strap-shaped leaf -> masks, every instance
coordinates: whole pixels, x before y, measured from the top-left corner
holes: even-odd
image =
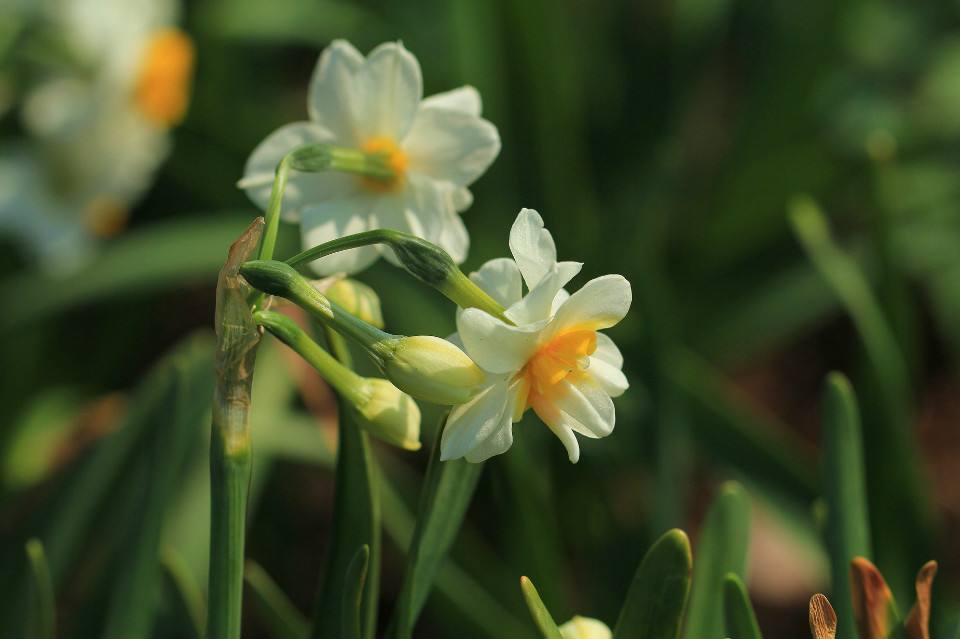
[[[422,490],[415,531],[408,553],[408,560],[403,582],[391,626],[395,639],[410,639],[417,618],[424,605],[441,563],[455,539],[474,493],[484,464],[472,464],[462,459],[440,462],[440,433],[438,433],[432,451]]]
[[[832,597],[838,611],[838,625],[841,636],[854,637],[856,631],[849,582],[849,565],[855,556],[872,556],[869,529],[860,419],[856,398],[849,382],[841,373],[831,373],[825,384],[822,406],[822,432],[824,455],[824,487],[827,504],[826,534],[831,563]]]
[[[683,531],[674,528],[659,538],[645,555],[637,570],[623,606],[613,634],[614,639],[674,639],[678,636],[689,592],[692,560],[689,540]]]
[[[53,639],[55,635],[55,612],[54,591],[43,545],[38,539],[32,539],[27,542],[25,549],[31,577],[29,581],[27,603],[27,616],[25,634],[26,639]]]
[[[563,639],[558,626],[542,601],[538,592],[533,584],[525,575],[520,581],[521,587],[525,600],[536,625],[541,634],[544,639]]]
[[[725,576],[731,572],[743,578],[746,566],[750,519],[750,501],[744,489],[738,483],[728,482],[721,489],[709,509],[694,556],[694,568],[691,595],[684,635],[688,639],[702,639],[708,637],[720,637],[724,631],[722,589]]]
[[[726,636],[732,639],[762,639],[758,623],[746,588],[741,578],[733,573],[728,573],[724,581],[723,595],[724,601],[724,613],[726,629]]]
[[[264,623],[273,639],[306,639],[309,633],[309,624],[307,620],[293,604],[277,584],[261,566],[252,560],[246,561],[244,577],[247,585],[253,595],[253,599]]]
[[[357,552],[348,567],[343,595],[343,602],[341,618],[343,625],[341,635],[341,639],[361,639],[362,635],[361,628],[361,618],[363,598],[363,589],[368,567],[370,551],[369,546],[363,545]]]

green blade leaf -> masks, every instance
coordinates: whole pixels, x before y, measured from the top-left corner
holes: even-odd
[[[723,586],[724,612],[726,631],[726,636],[732,639],[762,639],[762,637],[756,617],[745,586],[741,578],[736,573],[728,573],[725,578]]]
[[[826,380],[822,405],[822,431],[824,454],[823,472],[827,507],[826,534],[831,566],[832,590],[831,596],[837,613],[839,633],[845,637],[854,637],[856,633],[849,582],[849,565],[855,556],[872,557],[869,529],[860,419],[856,398],[852,386],[843,374],[831,373]]]
[[[37,539],[32,539],[27,542],[25,549],[30,571],[31,578],[29,582],[27,598],[27,622],[25,628],[25,639],[53,639],[55,635],[55,607],[53,585],[42,542]]]
[[[245,567],[245,580],[253,596],[254,601],[267,628],[271,637],[275,639],[306,639],[309,633],[309,624],[305,616],[301,614],[264,569],[254,561],[248,560]]]
[[[533,583],[526,577],[521,577],[521,588],[528,607],[536,625],[540,631],[543,639],[563,639],[558,627],[553,618],[543,603]]]
[[[689,541],[685,533],[674,528],[661,536],[645,555],[638,568],[622,609],[613,634],[614,639],[674,639],[678,636],[689,591],[692,559]]]
[[[455,539],[474,493],[484,464],[472,464],[462,459],[440,462],[440,433],[437,433],[422,490],[416,526],[408,554],[408,559],[403,582],[391,626],[395,639],[410,639],[417,619],[425,603],[441,563]]]
[[[728,482],[721,489],[709,509],[694,556],[693,580],[689,607],[684,636],[688,639],[701,639],[707,637],[720,637],[724,631],[722,592],[724,579],[728,573],[733,573],[743,578],[746,566],[750,519],[750,501],[744,489],[736,482]]]
[[[197,582],[194,578],[185,559],[176,549],[169,545],[164,547],[161,557],[163,568],[175,601],[175,605],[181,616],[189,620],[189,627],[193,630],[192,639],[202,639],[206,612],[204,599]]]
[[[379,586],[379,566],[381,547],[379,476],[367,435],[353,422],[351,405],[338,398],[340,419],[337,461],[335,474],[336,492],[333,510],[333,529],[330,533],[330,545],[313,618],[312,639],[338,639],[343,628],[343,594],[347,588],[348,570],[359,544],[369,546],[369,561],[362,602],[361,620],[362,636],[366,639],[372,639],[375,633]],[[349,350],[340,336],[328,331],[327,336],[332,350],[344,365],[350,366]]]
[[[150,427],[148,448],[151,452],[148,458],[150,480],[147,485],[146,496],[140,507],[137,529],[124,561],[118,568],[119,576],[109,608],[104,636],[110,639],[136,639],[149,637],[152,631],[162,574],[160,559],[161,534],[167,510],[175,492],[189,453],[195,449],[209,414],[213,392],[212,365],[212,340],[205,336],[193,343],[191,351],[180,354],[174,361],[174,380],[168,404],[158,406],[152,417],[154,425]]]
[[[366,577],[370,552],[369,546],[364,545],[359,549],[348,567],[343,594],[343,606],[341,618],[343,625],[341,635],[342,639],[361,639],[361,620],[364,584]]]

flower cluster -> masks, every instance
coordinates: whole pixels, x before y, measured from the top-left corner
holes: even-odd
[[[267,234],[279,217],[300,224],[305,251],[285,264],[265,259],[246,263],[239,271],[256,288],[299,304],[321,322],[364,347],[393,385],[414,398],[452,406],[442,434],[440,459],[479,462],[506,451],[513,443],[512,426],[531,408],[564,445],[571,463],[579,460],[578,435],[592,439],[610,435],[616,422],[613,399],[628,389],[620,350],[602,331],[615,325],[627,314],[632,300],[630,284],[619,274],[593,278],[571,295],[564,289],[583,267],[579,262],[558,261],[554,240],[537,211],[522,209],[510,232],[509,245],[513,258],[492,259],[467,279],[457,266],[466,256],[469,238],[458,214],[472,201],[467,187],[486,170],[501,148],[496,128],[480,116],[480,96],[469,86],[422,100],[421,70],[415,58],[397,42],[380,45],[366,59],[347,42],[336,41],[321,55],[310,86],[308,104],[309,121],[284,125],[260,144],[249,159],[240,187],[267,212]],[[458,303],[457,333],[446,341],[433,336],[393,336],[344,310],[296,272],[292,265],[310,263],[319,274],[355,273],[382,255]],[[342,385],[343,375],[326,363],[315,367],[337,377],[331,383]],[[272,256],[272,238],[266,237],[264,258]],[[409,441],[408,426],[395,440]]]

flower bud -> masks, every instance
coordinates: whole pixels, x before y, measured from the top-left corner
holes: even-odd
[[[396,386],[418,399],[442,405],[455,405],[468,401],[479,389],[485,378],[483,371],[460,349],[449,341],[433,336],[414,336],[393,339],[382,345],[383,372]]]
[[[389,443],[408,450],[417,450],[421,447],[420,438],[420,410],[414,400],[385,379],[369,378],[365,380],[369,392],[369,399],[362,403],[358,402],[355,406],[362,427],[375,436]]]
[[[350,278],[337,277],[321,279],[322,285],[317,282],[313,284],[333,302],[360,319],[378,328],[384,328],[384,323],[379,298],[375,290],[363,283]]]

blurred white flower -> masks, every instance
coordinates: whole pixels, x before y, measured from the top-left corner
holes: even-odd
[[[0,227],[18,234],[45,263],[60,259],[64,246],[55,244],[54,237],[75,237],[74,256],[93,243],[92,238],[114,233],[124,226],[129,208],[151,184],[155,171],[169,152],[169,129],[181,120],[187,107],[194,54],[192,40],[174,26],[178,7],[174,0],[53,0],[49,2],[23,5],[31,8],[29,18],[45,35],[44,42],[53,41],[63,49],[38,71],[39,80],[28,88],[22,100],[22,117],[29,138],[19,142],[17,152],[5,152],[1,160],[6,165],[26,162],[34,179],[34,193],[26,199],[0,199]],[[40,228],[56,229],[52,236],[34,232]],[[43,223],[23,221],[23,217],[46,218]]]
[[[512,445],[512,425],[531,407],[565,446],[571,463],[579,460],[579,446],[575,433],[593,439],[611,434],[616,420],[612,398],[620,395],[629,387],[622,370],[622,356],[612,340],[598,330],[614,326],[627,314],[632,298],[630,283],[620,275],[606,275],[589,281],[572,296],[562,288],[581,271],[580,262],[557,262],[554,241],[537,212],[526,208],[519,213],[510,233],[510,246],[514,259],[502,258],[489,261],[470,277],[508,310],[504,313],[512,325],[474,307],[457,311],[457,334],[451,339],[462,344],[466,353],[487,373],[486,387],[467,403],[455,407],[449,415],[441,443],[442,460],[464,457],[469,461],[478,462],[506,451]],[[521,280],[527,284],[528,293],[523,297]]]
[[[590,618],[578,616],[574,616],[571,620],[563,624],[559,629],[563,639],[612,639],[612,633],[608,626],[601,621]]]
[[[458,213],[471,205],[472,197],[466,187],[482,175],[500,151],[500,140],[495,126],[481,118],[480,94],[470,86],[422,99],[421,69],[416,58],[399,43],[383,43],[365,57],[346,41],[333,42],[321,55],[308,90],[308,121],[285,125],[266,138],[252,153],[239,185],[260,208],[266,208],[276,167],[285,154],[304,144],[321,143],[387,154],[397,179],[386,182],[344,173],[294,173],[288,181],[282,211],[285,220],[300,223],[304,247],[308,248],[343,236],[375,228],[390,228],[411,233],[443,247],[459,263],[465,259],[470,241]],[[315,270],[323,275],[339,271],[354,273],[374,262],[381,254],[392,260],[391,250],[374,246],[340,252],[312,263]]]

